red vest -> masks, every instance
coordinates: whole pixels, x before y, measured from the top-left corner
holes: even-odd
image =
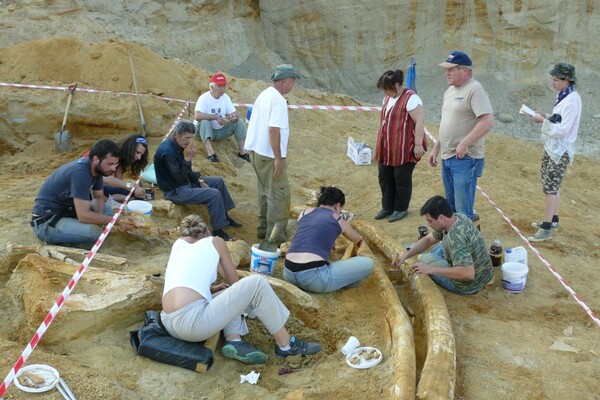
[[[415,92],[407,88],[405,88],[397,101],[391,109],[387,112],[387,107],[390,97],[386,96],[381,112],[380,121],[380,126],[378,134],[374,157],[380,164],[388,166],[399,166],[408,163],[415,163],[419,161],[414,155],[415,137],[414,133],[415,129],[415,123],[406,108],[408,102],[410,98]],[[424,134],[423,141],[423,146],[426,151],[427,141]]]

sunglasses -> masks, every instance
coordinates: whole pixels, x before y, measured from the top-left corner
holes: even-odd
[[[148,143],[147,139],[143,138],[138,138],[137,137],[136,142],[144,145],[147,145]]]

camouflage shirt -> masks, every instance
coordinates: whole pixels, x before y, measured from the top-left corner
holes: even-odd
[[[481,233],[470,219],[461,214],[454,214],[457,219],[448,232],[441,233],[433,230],[433,236],[438,240],[443,241],[444,257],[450,266],[463,266],[474,265],[475,271],[475,277],[471,280],[459,280],[451,279],[450,281],[455,288],[464,291],[479,290],[485,286],[493,276],[493,272],[491,260],[485,241]]]

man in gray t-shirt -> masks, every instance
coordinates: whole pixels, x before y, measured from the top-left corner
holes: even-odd
[[[99,140],[92,148],[87,158],[81,158],[63,165],[49,176],[40,189],[36,198],[32,211],[31,225],[34,232],[39,239],[51,244],[78,244],[89,245],[95,243],[102,232],[104,226],[112,220],[112,209],[106,205],[103,190],[103,177],[113,175],[119,163],[119,147],[111,140]],[[126,230],[131,229],[134,225],[133,220],[127,216],[121,216],[117,222]]]
[[[484,164],[484,137],[494,125],[493,110],[487,94],[479,82],[472,78],[472,60],[464,53],[456,51],[449,55],[445,62],[438,64],[446,69],[446,76],[449,87],[443,97],[442,114],[439,131],[439,138],[430,154],[429,161],[432,166],[437,166],[437,155],[441,154],[442,163],[441,168],[446,198],[454,212],[463,214],[472,219],[474,218],[473,208],[478,177],[482,175]]]

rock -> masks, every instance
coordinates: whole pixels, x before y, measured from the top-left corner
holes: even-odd
[[[514,117],[510,114],[505,113],[501,113],[497,115],[497,120],[503,123],[513,123],[515,122]]]
[[[44,335],[44,344],[55,344],[97,334],[114,325],[126,327],[138,321],[146,310],[161,308],[162,285],[153,282],[149,276],[88,267],[55,318],[50,329]],[[1,303],[17,304],[22,306],[26,322],[32,333],[36,331],[71,279],[77,267],[57,260],[31,253],[24,257],[18,264],[6,285],[6,291]]]

